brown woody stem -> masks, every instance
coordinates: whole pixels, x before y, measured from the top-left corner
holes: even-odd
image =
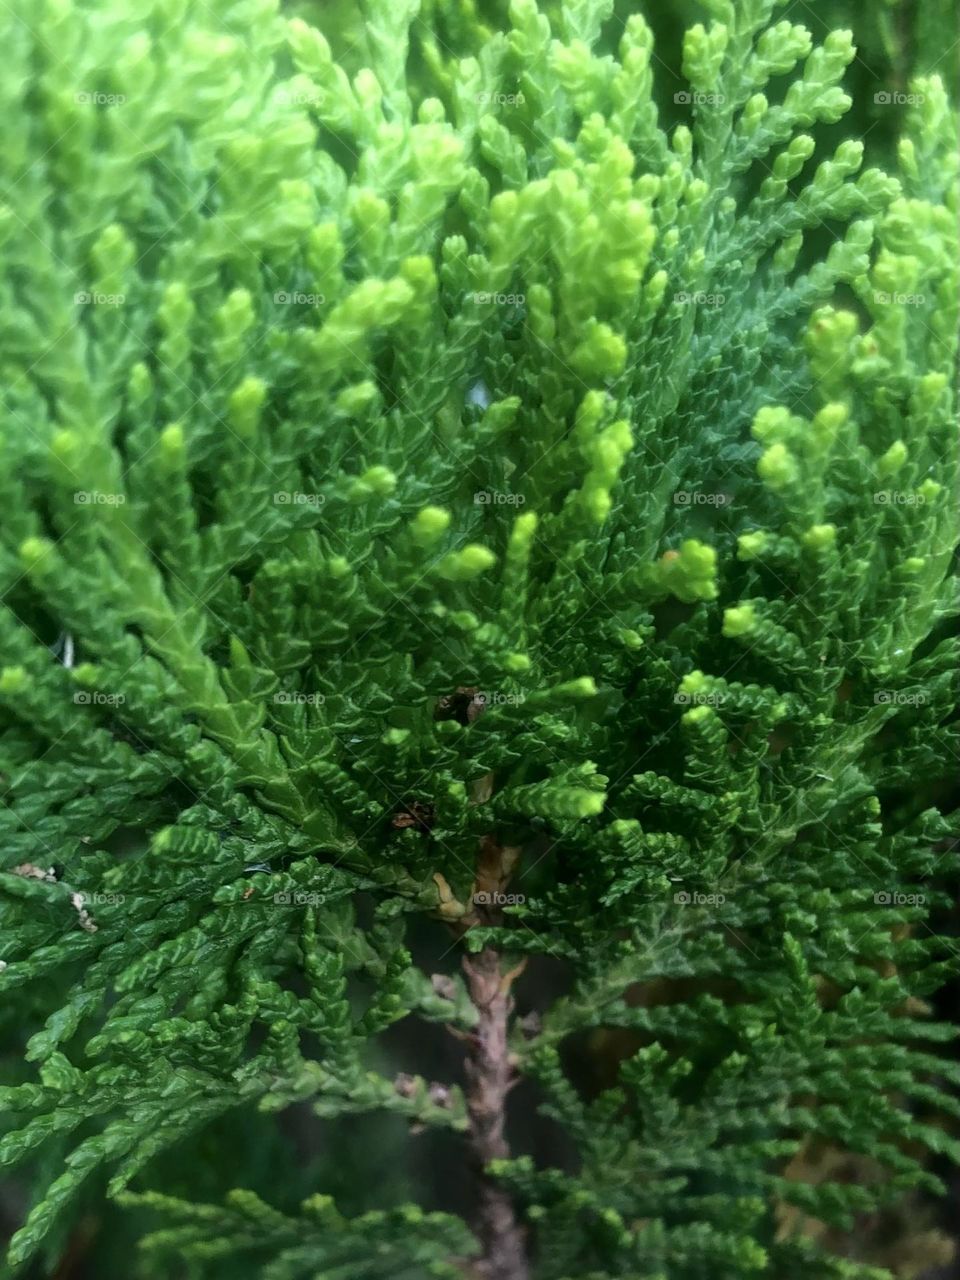
[[[506,1100],[513,1078],[508,1046],[508,1020],[513,1007],[510,984],[516,973],[502,974],[499,953],[487,946],[481,952],[463,957],[463,965],[470,994],[478,1013],[471,1050],[465,1064],[467,1083],[466,1099],[470,1125],[469,1138],[478,1186],[474,1228],[484,1252],[477,1270],[486,1280],[528,1280],[529,1274],[523,1229],[518,1223],[511,1198],[485,1171],[491,1161],[509,1157],[509,1147],[505,1136]]]

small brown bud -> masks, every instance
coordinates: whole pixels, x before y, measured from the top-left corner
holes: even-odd
[[[433,1104],[439,1107],[449,1107],[450,1103],[450,1091],[447,1086],[437,1082],[433,1082],[429,1085],[428,1092],[428,1097]]]
[[[407,1073],[398,1073],[394,1080],[394,1090],[399,1096],[407,1098],[414,1096],[416,1089],[416,1082],[415,1078]]]

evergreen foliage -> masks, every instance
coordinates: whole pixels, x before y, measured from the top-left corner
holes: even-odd
[[[660,65],[643,15],[612,21],[613,0],[512,1],[507,12],[436,0],[367,0],[356,69],[306,18],[281,15],[274,0],[11,0],[0,86],[8,128],[0,141],[3,240],[0,633],[3,1022],[25,1061],[6,1075],[0,1161],[32,1169],[33,1205],[10,1247],[11,1270],[56,1253],[90,1193],[156,1214],[151,1275],[262,1275],[268,1280],[413,1280],[470,1275],[479,1244],[459,1215],[403,1205],[345,1214],[320,1185],[297,1213],[223,1180],[218,1204],[167,1194],[162,1153],[231,1114],[308,1104],[325,1120],[384,1110],[468,1147],[477,1122],[469,1087],[385,1070],[384,1035],[404,1018],[445,1024],[473,1044],[481,1018],[468,957],[501,956],[505,991],[547,957],[567,975],[564,993],[532,1019],[511,1019],[509,1063],[576,1150],[566,1165],[512,1148],[485,1171],[516,1209],[536,1280],[735,1280],[755,1276],[881,1280],[889,1271],[830,1243],[875,1210],[941,1186],[929,1156],[957,1158],[958,1070],[928,1000],[955,969],[955,948],[936,921],[952,865],[943,798],[959,748],[953,677],[957,166],[953,114],[936,73],[910,84],[891,165],[866,168],[863,143],[844,131],[851,33],[812,35],[767,0],[710,0],[683,38],[682,80]],[[571,1045],[605,1039],[619,1070],[594,1088],[571,1070]],[[411,951],[427,935],[446,958],[435,975]]]

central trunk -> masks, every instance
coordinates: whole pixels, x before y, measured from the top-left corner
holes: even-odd
[[[508,1048],[508,1022],[513,1003],[509,990],[510,977],[502,975],[498,951],[488,947],[478,953],[464,957],[463,964],[472,1001],[479,1015],[472,1039],[472,1050],[465,1063],[467,1082],[467,1105],[470,1122],[470,1140],[478,1185],[474,1227],[484,1251],[479,1270],[485,1280],[528,1280],[529,1274],[523,1230],[518,1223],[511,1198],[485,1171],[491,1161],[511,1155],[505,1135],[506,1099],[513,1077]]]

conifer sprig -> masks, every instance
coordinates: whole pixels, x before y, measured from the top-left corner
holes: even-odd
[[[887,1277],[869,1238],[852,1261],[842,1242],[880,1208],[941,1187],[927,1156],[957,1157],[957,1071],[929,999],[956,968],[956,948],[939,923],[956,836],[944,800],[957,750],[954,550],[957,164],[952,107],[936,74],[911,83],[895,167],[864,167],[868,148],[847,127],[852,35],[779,21],[776,0],[710,0],[683,39],[681,80],[666,81],[644,16],[617,21],[611,0],[512,1],[502,22],[484,5],[365,0],[359,54],[269,0],[12,2],[0,88],[6,118],[24,121],[0,139],[3,406],[0,555],[0,994],[25,1061],[5,1077],[0,1163],[34,1170],[33,1206],[9,1248],[12,1272],[56,1249],[93,1193],[167,1221],[142,1242],[159,1271],[184,1258],[194,1275],[506,1280]],[[299,1105],[327,1120],[382,1111],[451,1135],[478,1168],[473,1221],[409,1205],[343,1213],[322,1185],[298,1213],[223,1182],[223,1205],[158,1187],[162,1155],[226,1116]],[[384,1065],[388,1029],[406,1019],[446,1024],[465,1047],[465,1086]],[[560,1168],[513,1138],[511,1089],[521,1079],[577,1152]],[[560,962],[569,985],[531,1019],[513,1017],[513,993],[546,962]],[[611,1069],[591,1085],[570,1068],[575,1044]],[[448,969],[432,974],[415,957],[427,936]]]

